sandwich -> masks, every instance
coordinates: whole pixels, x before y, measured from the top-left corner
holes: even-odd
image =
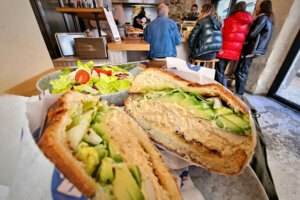
[[[201,85],[197,83],[190,82],[168,72],[158,69],[149,68],[143,71],[134,78],[131,84],[129,91],[132,95],[125,100],[125,111],[138,122],[138,123],[149,135],[153,141],[164,148],[177,154],[187,160],[215,172],[227,175],[240,174],[245,166],[249,163],[255,148],[256,142],[255,130],[251,129],[251,119],[246,105],[220,84],[211,84]]]
[[[93,199],[135,200],[150,199],[182,199],[180,191],[173,176],[171,175],[169,170],[163,162],[160,155],[148,136],[136,122],[120,108],[108,105],[106,102],[99,101],[99,97],[84,94],[74,91],[69,91],[64,94],[49,108],[45,122],[43,134],[38,144],[46,157],[50,159],[63,174],[70,181],[87,197]]]

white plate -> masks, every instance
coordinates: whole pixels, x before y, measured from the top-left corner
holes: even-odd
[[[228,199],[233,200],[254,200],[252,199],[268,200],[267,194],[264,189],[256,175],[248,164],[245,168],[243,173],[239,175],[227,176],[222,175],[214,173],[199,167],[195,166],[191,166],[189,172],[194,184],[200,191],[203,195],[206,200],[213,200],[220,199],[224,200]]]
[[[189,167],[189,174],[193,182],[196,187],[202,194],[206,200],[214,200],[218,199],[227,200],[251,200],[255,199],[264,200],[268,200],[267,195],[261,183],[257,177],[255,173],[249,165],[246,166],[242,174],[229,176],[224,175],[215,173],[187,161],[180,157],[176,154],[167,150],[159,150],[165,163],[172,169],[178,169],[186,167]]]

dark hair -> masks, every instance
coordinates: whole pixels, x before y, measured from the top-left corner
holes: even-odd
[[[144,7],[142,7],[140,12],[139,15],[145,15],[145,12]]]
[[[199,19],[203,18],[209,15],[212,15],[216,17],[218,21],[221,21],[221,19],[217,13],[215,8],[213,4],[209,3],[205,4],[202,7],[200,14]]]
[[[191,8],[194,7],[196,7],[198,10],[198,5],[197,4],[193,4]]]
[[[276,23],[274,21],[274,15],[272,9],[272,2],[269,0],[264,0],[260,5],[260,10],[259,14],[265,14],[271,22],[272,24]]]
[[[239,2],[236,4],[235,5],[231,11],[230,16],[233,15],[238,12],[245,12],[246,10],[246,2],[244,1],[240,1],[242,2]]]

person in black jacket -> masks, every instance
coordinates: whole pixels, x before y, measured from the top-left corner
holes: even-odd
[[[269,0],[264,0],[256,10],[257,17],[254,21],[249,30],[244,45],[239,62],[235,71],[236,88],[236,92],[239,96],[244,94],[245,87],[247,80],[248,74],[252,61],[255,56],[264,55],[270,41],[272,35],[274,20],[274,15],[272,11],[272,2]]]
[[[146,17],[146,14],[144,9],[142,6],[140,13],[136,16],[134,18],[133,23],[133,27],[135,28],[144,29],[145,25],[151,21]]]
[[[200,13],[199,19],[196,24],[196,25],[189,36],[188,40],[188,44],[191,51],[191,58],[195,59],[206,60],[211,60],[216,57],[216,53],[220,51],[222,46],[222,31],[221,33],[222,24],[221,19],[216,12],[213,4],[209,3],[204,5],[203,5],[202,9]]]

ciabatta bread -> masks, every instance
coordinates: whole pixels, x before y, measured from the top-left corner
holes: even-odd
[[[105,117],[101,123],[105,128],[106,134],[110,136],[110,141],[117,145],[123,160],[121,163],[113,164],[116,166],[127,166],[138,165],[141,176],[141,190],[145,199],[182,199],[180,191],[173,176],[171,175],[169,170],[163,162],[161,156],[155,147],[151,142],[148,136],[138,124],[120,108],[115,107],[111,107],[105,112]],[[44,153],[69,180],[81,191],[89,198],[98,199],[119,199],[115,196],[108,195],[103,187],[97,182],[95,178],[88,174],[84,167],[84,162],[79,159],[75,156],[76,152],[70,145],[66,131],[72,120],[72,115],[80,106],[84,102],[99,102],[99,97],[84,94],[72,91],[69,91],[63,95],[49,108],[44,131],[41,139],[39,143],[40,148]],[[113,195],[119,192],[112,190]]]
[[[134,78],[134,79],[128,92],[135,93],[125,100],[125,111],[136,120],[141,127],[150,135],[151,139],[163,146],[167,149],[192,162],[200,165],[212,171],[219,173],[228,175],[241,173],[244,167],[248,164],[252,157],[256,143],[256,138],[255,131],[251,129],[242,134],[235,133],[227,129],[223,129],[217,126],[215,119],[205,119],[197,116],[192,108],[181,104],[172,99],[172,101],[164,97],[173,94],[170,92],[166,95],[161,91],[180,90],[179,94],[194,95],[200,95],[207,98],[212,97],[217,97],[222,101],[224,105],[230,107],[237,116],[243,116],[249,120],[249,114],[246,106],[229,91],[218,84],[214,84],[202,85],[184,80],[179,77],[164,71],[157,69],[146,69]],[[218,120],[218,115],[214,117]]]
[[[248,111],[246,105],[240,100],[234,96],[234,94],[219,84],[209,84],[203,85],[185,80],[175,75],[160,69],[148,68],[140,73],[138,76],[135,76],[132,82],[128,93],[144,93],[150,90],[162,90],[170,88],[179,89],[185,92],[189,92],[197,94],[204,96],[213,97],[218,97],[223,101],[227,103],[227,105],[233,109],[237,112],[242,112],[248,116]]]

